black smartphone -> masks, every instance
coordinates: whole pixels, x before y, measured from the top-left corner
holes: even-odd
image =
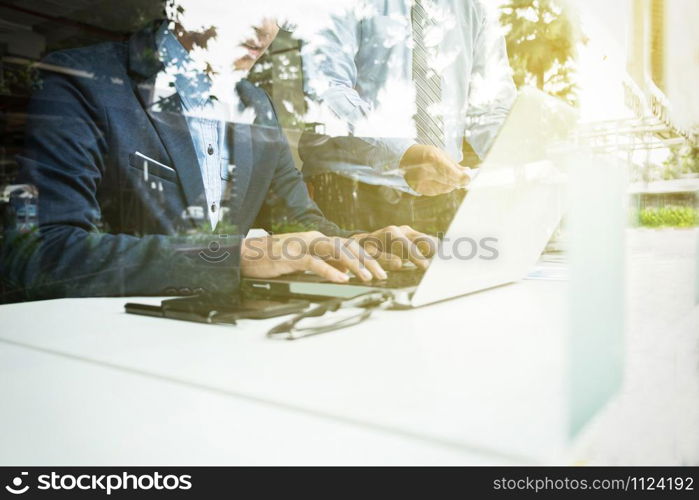
[[[262,298],[230,296],[223,297],[201,296],[193,296],[163,300],[160,306],[153,306],[142,304],[129,303],[124,306],[127,313],[137,314],[207,323],[225,323],[234,324],[239,319],[263,319],[301,312],[309,306],[309,301],[292,299],[282,301]]]

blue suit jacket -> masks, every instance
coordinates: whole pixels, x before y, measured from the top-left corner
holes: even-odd
[[[333,236],[346,234],[323,217],[311,199],[295,166],[267,94],[245,80],[236,87],[243,103],[256,109],[255,123],[227,125],[234,169],[222,168],[222,175],[231,181],[225,236],[211,234],[208,218],[198,221],[183,216],[189,207],[203,207],[206,214],[206,200],[201,174],[178,94],[154,103],[153,85],[162,65],[155,52],[154,26],[136,34],[126,43],[110,43],[53,53],[44,60],[40,89],[32,98],[28,115],[25,153],[19,159],[21,167],[18,182],[33,184],[38,188],[38,231],[15,239],[6,250],[3,273],[13,286],[24,289],[29,297],[185,294],[195,289],[234,291],[239,283],[240,242],[263,208],[299,228],[316,229]],[[139,152],[172,169],[149,165],[147,175],[133,153]]]

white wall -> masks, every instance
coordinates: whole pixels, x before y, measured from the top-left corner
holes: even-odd
[[[671,119],[679,128],[687,130],[695,129],[695,134],[699,132],[699,2],[695,0],[666,0],[666,52],[665,73],[666,93],[670,102]]]

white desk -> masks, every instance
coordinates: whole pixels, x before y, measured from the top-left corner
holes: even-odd
[[[37,438],[30,449],[23,445],[20,431],[0,447],[0,463],[17,463],[17,456],[34,463],[52,463],[68,453],[74,462],[199,463],[256,462],[329,463],[524,463],[530,460],[603,463],[699,463],[697,418],[699,412],[696,345],[699,332],[699,308],[693,307],[693,264],[694,234],[677,232],[663,238],[677,239],[678,254],[646,253],[647,233],[639,232],[631,237],[638,248],[631,267],[627,382],[624,391],[592,424],[564,457],[549,436],[562,425],[558,411],[566,396],[562,382],[550,376],[563,370],[562,345],[567,320],[565,282],[528,281],[408,312],[384,312],[364,324],[338,332],[292,342],[266,340],[263,333],[280,319],[241,323],[237,327],[213,326],[128,315],[122,312],[125,299],[71,299],[1,306],[0,356],[15,363],[2,362],[2,396],[6,407],[22,409],[0,414],[3,427],[54,436],[58,442],[86,442],[92,434],[79,410],[94,414],[104,444],[71,452]],[[64,393],[71,404],[46,397],[45,383]],[[307,435],[317,436],[298,461],[289,450],[305,444]],[[120,447],[128,434],[147,444],[126,451]],[[176,453],[168,442],[171,428],[182,444]],[[274,440],[265,439],[270,428],[281,429]],[[116,434],[107,431],[123,419],[126,423]],[[31,414],[34,407],[47,414],[42,420]],[[162,416],[176,414],[174,424],[162,420]],[[300,421],[299,426],[285,425],[289,419]]]
[[[4,430],[0,442],[0,465],[224,465],[401,464],[453,464],[484,463],[483,457],[452,447],[438,445],[361,427],[166,381],[20,347],[0,343],[0,365],[3,373],[0,383],[3,405],[0,421]]]
[[[565,397],[560,383],[544,383],[552,372],[560,373],[562,361],[556,353],[561,347],[564,316],[541,321],[538,311],[552,307],[562,312],[564,299],[561,282],[525,282],[420,310],[383,312],[360,326],[293,342],[267,340],[263,333],[280,319],[241,322],[236,327],[216,326],[128,315],[123,312],[124,299],[55,300],[39,304],[18,304],[5,308],[3,323],[32,325],[3,331],[1,338],[26,346],[48,350],[178,382],[193,388],[206,388],[243,399],[268,402],[317,415],[433,442],[488,449],[488,443],[478,442],[491,427],[504,428],[520,423],[535,422],[528,433],[513,430],[507,439],[523,438],[521,449],[535,449],[547,443],[547,431],[562,423],[554,419]],[[503,316],[501,304],[510,304],[510,313]]]

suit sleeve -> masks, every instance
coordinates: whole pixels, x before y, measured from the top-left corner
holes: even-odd
[[[38,190],[38,224],[30,233],[8,232],[8,243],[3,251],[3,275],[10,288],[21,290],[26,298],[81,296],[117,296],[181,294],[184,288],[214,291],[236,291],[239,281],[240,237],[230,238],[226,243],[229,256],[225,262],[209,263],[199,255],[208,245],[207,237],[186,236],[109,234],[100,230],[101,212],[97,192],[105,177],[109,152],[109,124],[104,105],[94,94],[94,76],[85,76],[75,69],[81,66],[68,55],[57,53],[44,62],[65,71],[45,71],[42,76],[40,89],[32,98],[28,112],[25,151],[18,159],[20,166],[19,182],[33,184]]]
[[[346,237],[361,231],[345,231],[326,218],[310,197],[305,183],[300,172],[295,166],[288,143],[281,129],[277,126],[274,131],[278,148],[278,158],[274,176],[267,198],[267,209],[270,216],[270,228],[272,232],[290,232],[316,230],[326,235]]]
[[[258,118],[255,124],[257,136],[275,150],[276,154],[275,168],[258,222],[266,229],[273,233],[284,233],[317,230],[325,235],[347,237],[360,231],[345,231],[323,216],[321,211],[311,198],[301,173],[295,166],[289,145],[281,126],[274,106],[268,95],[259,88],[245,82],[239,89],[245,96],[245,100],[256,109]]]

